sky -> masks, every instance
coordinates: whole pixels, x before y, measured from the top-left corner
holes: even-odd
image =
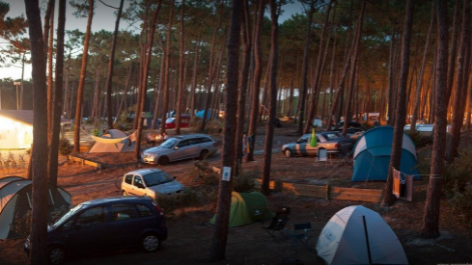
[[[115,10],[106,6],[99,1],[95,1],[95,12],[92,24],[92,32],[99,31],[103,29],[109,31],[113,31],[116,18],[114,14]],[[76,18],[73,13],[76,8],[71,7],[68,0],[67,2],[66,13],[66,21],[65,30],[73,30],[78,29],[85,32],[87,20],[86,18]],[[21,63],[7,66],[0,66],[0,78],[4,78],[21,79]],[[26,18],[25,9],[25,5],[23,0],[2,0],[10,4],[10,10],[6,17],[14,17],[22,15]],[[282,22],[289,18],[294,14],[304,12],[301,5],[297,0],[296,3],[288,4],[283,7],[284,11],[279,18],[279,22]],[[128,21],[120,20],[120,30],[131,30],[135,28],[129,25]],[[32,68],[30,64],[25,64],[25,79],[30,79]],[[109,5],[118,7],[120,0],[103,0],[101,1]],[[55,23],[55,28],[57,25],[57,14],[58,6],[56,2]],[[124,10],[129,6],[128,1],[125,0]],[[2,47],[6,46],[5,42],[0,41]],[[40,4],[47,1],[40,0]]]

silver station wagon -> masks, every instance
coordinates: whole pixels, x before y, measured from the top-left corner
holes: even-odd
[[[203,159],[217,152],[216,142],[209,136],[205,134],[192,134],[190,135],[182,135],[170,138],[159,146],[146,149],[142,154],[142,160],[144,163],[164,165],[174,161],[192,158],[198,158]]]

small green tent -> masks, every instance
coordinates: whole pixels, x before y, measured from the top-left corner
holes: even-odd
[[[273,217],[273,213],[269,210],[266,198],[262,193],[256,192],[246,193],[242,193],[232,192],[232,196],[230,212],[229,223],[229,227],[234,227],[246,225],[253,223],[257,221],[269,219]],[[211,224],[215,224],[216,218],[216,214],[210,221]]]

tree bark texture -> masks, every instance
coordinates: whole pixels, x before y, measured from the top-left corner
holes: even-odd
[[[348,94],[347,101],[347,105],[345,109],[345,116],[342,133],[345,136],[347,136],[347,130],[349,122],[351,119],[351,101],[353,93],[356,76],[356,71],[358,62],[359,52],[360,41],[362,30],[365,7],[366,2],[363,0],[361,14],[358,23],[355,38],[354,53],[351,59],[352,60],[351,64],[350,81]]]
[[[80,153],[80,129],[82,118],[82,112],[83,98],[85,82],[87,63],[89,42],[90,38],[92,21],[93,18],[94,0],[88,0],[88,17],[86,30],[84,44],[82,59],[81,66],[79,83],[77,93],[77,99],[75,119],[74,130],[74,153]]]
[[[277,95],[277,81],[278,59],[278,11],[279,7],[277,5],[276,0],[271,0],[270,3],[271,31],[271,53],[272,63],[270,75],[270,90],[269,113],[269,117],[267,121],[266,128],[266,134],[264,148],[264,161],[261,192],[267,195],[270,193],[269,186],[271,170],[271,159],[273,142],[274,130],[274,123],[276,115]]]
[[[422,89],[424,72],[429,45],[431,32],[433,27],[434,21],[434,2],[432,3],[431,12],[431,18],[429,27],[426,39],[425,47],[424,50],[422,63],[419,75],[418,81],[416,86],[415,99],[413,107],[413,112],[411,121],[411,125],[410,129],[412,132],[416,131],[416,124],[418,117],[420,98],[421,93]]]
[[[437,38],[438,42],[436,70],[437,73],[434,80],[436,84],[436,99],[437,105],[435,113],[436,117],[434,127],[433,142],[430,173],[429,183],[424,211],[423,224],[421,231],[422,236],[429,238],[435,238],[439,236],[439,219],[441,192],[442,178],[444,170],[444,159],[446,147],[447,110],[448,104],[447,92],[448,68],[447,60],[448,54],[448,34],[447,11],[447,0],[436,0],[437,5],[438,33]]]
[[[49,183],[56,186],[57,184],[58,160],[58,148],[60,135],[60,126],[61,120],[63,80],[64,64],[64,38],[65,34],[66,8],[66,0],[58,0],[59,2],[58,26],[57,33],[56,58],[55,81],[55,87],[53,96],[52,115],[52,136],[50,144],[48,164]]]
[[[181,122],[182,105],[182,101],[184,86],[184,67],[185,57],[184,50],[185,46],[184,39],[184,12],[185,0],[182,0],[181,7],[181,13],[180,22],[181,26],[180,43],[180,51],[179,74],[179,84],[177,100],[176,115],[177,115],[176,120],[176,127],[175,132],[178,136],[180,134]]]
[[[46,214],[48,205],[47,194],[48,188],[47,169],[48,149],[47,132],[48,126],[46,122],[47,118],[47,102],[43,99],[47,96],[46,77],[46,59],[41,25],[40,12],[38,0],[25,0],[26,14],[29,24],[29,33],[31,53],[33,67],[32,72],[33,88],[33,111],[34,115],[33,122],[33,137],[34,137],[32,157],[32,206],[30,234],[30,248],[29,263],[39,265],[48,263],[47,248],[47,222],[48,218]]]
[[[109,61],[107,78],[105,87],[107,92],[106,100],[107,112],[107,121],[108,129],[113,129],[112,110],[112,96],[111,98],[112,91],[112,87],[113,73],[115,53],[118,36],[119,26],[124,0],[120,0],[120,4],[117,15],[113,37],[112,44]],[[118,116],[120,113],[115,114]]]
[[[237,111],[238,85],[238,77],[240,38],[240,20],[242,12],[242,0],[232,0],[232,6],[231,23],[229,35],[228,48],[228,57],[226,81],[227,81],[226,87],[227,89],[225,102],[226,104],[226,118],[224,124],[224,133],[222,159],[222,163],[223,169],[231,169],[228,180],[224,175],[220,183],[218,193],[218,199],[215,226],[215,231],[213,235],[210,257],[210,261],[215,262],[225,258],[225,254],[228,235],[228,229],[232,192],[232,181],[234,177],[235,144],[236,130],[237,123],[235,123]]]
[[[163,111],[161,120],[160,129],[162,135],[166,130],[165,126],[165,122],[167,117],[167,113],[169,108],[169,96],[170,72],[169,74],[170,68],[170,51],[172,32],[173,10],[174,12],[174,0],[171,0],[171,4],[169,18],[168,28],[166,40],[165,65],[163,99]]]
[[[454,91],[453,106],[453,117],[452,130],[450,142],[447,146],[446,160],[449,162],[454,162],[455,158],[458,154],[457,150],[459,145],[461,133],[461,129],[463,125],[465,106],[465,100],[467,96],[468,79],[469,73],[468,68],[469,62],[470,40],[470,1],[463,0],[463,5],[462,28],[461,34],[460,45],[457,60],[457,73],[455,82],[456,86]]]
[[[258,1],[258,7],[256,23],[254,31],[254,70],[253,87],[251,108],[251,112],[248,131],[248,150],[246,158],[247,162],[254,161],[254,152],[256,137],[257,124],[259,108],[260,83],[261,79],[262,67],[262,59],[261,42],[260,38],[262,29],[262,24],[265,7],[266,4],[265,1]]]
[[[308,70],[309,56],[309,48],[311,40],[311,30],[313,18],[314,8],[314,0],[310,0],[310,8],[308,18],[307,30],[305,38],[305,45],[303,54],[302,73],[302,80],[301,95],[299,95],[300,105],[298,116],[298,133],[303,133],[303,124],[305,117],[305,103],[307,95],[308,84],[307,83]]]
[[[406,14],[402,39],[402,50],[401,57],[402,55],[398,93],[396,103],[396,111],[391,155],[387,181],[384,191],[384,197],[383,195],[382,205],[389,206],[395,202],[396,198],[392,193],[393,181],[393,169],[399,170],[402,149],[403,137],[403,129],[405,125],[406,113],[406,94],[408,78],[410,55],[411,32],[413,21],[413,17],[414,5],[412,0],[407,0]]]
[[[136,109],[136,119],[138,119],[138,125],[136,133],[135,154],[136,160],[137,162],[141,161],[141,142],[143,126],[143,120],[142,113],[143,113],[146,100],[147,82],[149,73],[150,63],[152,55],[152,50],[157,17],[161,8],[162,0],[158,0],[158,5],[155,10],[151,21],[149,38],[147,40],[147,47],[145,63],[144,65],[142,79],[140,88],[141,92],[141,102],[140,109]],[[172,13],[174,2],[174,0],[170,2],[171,8],[170,16],[172,17]]]

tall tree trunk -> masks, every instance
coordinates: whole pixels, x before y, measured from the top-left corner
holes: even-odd
[[[51,13],[50,22],[49,33],[50,37],[47,42],[49,42],[47,51],[48,63],[48,88],[47,97],[48,121],[47,119],[48,125],[48,143],[50,146],[52,139],[52,135],[53,127],[52,129],[53,109],[53,103],[54,105],[53,98],[54,89],[53,80],[53,43],[54,37],[53,39],[54,29],[54,2],[53,4],[53,9]]]
[[[211,92],[212,90],[214,76],[213,78],[214,71],[213,73],[214,61],[214,56],[216,45],[216,39],[218,31],[220,28],[222,23],[223,15],[223,1],[220,0],[218,1],[219,5],[220,13],[218,22],[215,28],[214,28],[211,47],[209,65],[209,71],[208,80],[207,95],[204,108],[203,117],[201,124],[200,132],[201,130],[202,132],[205,128],[207,117],[208,110],[210,106],[210,101],[212,94]]]
[[[46,56],[47,58],[48,52],[48,45],[49,41],[50,29],[51,17],[54,17],[53,12],[54,14],[55,4],[55,0],[48,0],[44,18],[43,33],[43,37],[42,35],[44,46],[43,45],[44,52],[44,56]]]
[[[358,64],[359,51],[360,41],[362,30],[363,22],[365,7],[365,0],[363,0],[362,4],[362,8],[358,23],[356,32],[355,39],[354,53],[351,59],[351,64],[350,81],[347,99],[347,105],[345,109],[344,116],[345,116],[342,133],[345,136],[347,136],[347,130],[349,122],[351,119],[351,105],[352,95],[354,91],[354,86],[356,78],[356,71]]]
[[[43,122],[47,120],[47,102],[43,99],[47,95],[46,80],[46,60],[42,32],[41,27],[40,12],[38,0],[25,0],[26,14],[29,23],[29,35],[32,61],[33,99],[33,111],[34,115],[33,124],[33,135],[34,139],[32,157],[32,179],[33,183],[32,188],[32,206],[30,234],[30,249],[29,260],[30,264],[48,264],[47,245],[47,224],[48,218],[46,214],[48,206],[47,191],[48,191],[47,176],[48,143],[47,140],[47,123]]]
[[[128,75],[125,82],[125,85],[122,98],[118,109],[116,114],[117,116],[117,120],[118,120],[120,116],[123,109],[124,107],[126,110],[125,103],[127,98],[127,94],[129,89],[129,84],[131,77],[131,76],[133,69],[133,63],[129,66]]]
[[[266,124],[266,133],[264,149],[264,161],[262,179],[262,183],[261,192],[268,195],[270,191],[269,188],[271,165],[271,159],[273,142],[274,130],[274,121],[276,116],[277,84],[278,48],[278,18],[280,9],[277,5],[276,0],[270,0],[271,33],[271,54],[272,62],[270,78],[270,91],[269,114],[269,118]]]
[[[225,100],[226,110],[226,118],[224,124],[223,155],[222,156],[223,175],[219,185],[218,198],[215,227],[215,231],[213,235],[210,257],[211,262],[219,261],[225,258],[225,254],[227,241],[232,188],[232,181],[234,177],[235,147],[236,127],[235,123],[237,111],[238,85],[239,47],[240,49],[240,20],[242,12],[242,1],[238,0],[232,0],[232,6],[231,23],[229,35],[228,48],[228,54],[227,73],[226,78],[227,82],[226,87],[227,91]]]
[[[94,6],[94,0],[88,0],[88,17],[86,30],[84,42],[83,54],[82,58],[80,74],[79,83],[77,93],[77,100],[75,117],[74,134],[74,152],[79,154],[80,150],[80,129],[82,118],[82,110],[84,89],[86,72],[88,55],[88,50],[91,31],[91,27],[92,23]]]
[[[434,21],[434,2],[432,3],[431,12],[431,18],[426,40],[421,68],[416,88],[415,97],[415,101],[413,107],[413,111],[410,130],[414,132],[416,129],[416,122],[418,117],[419,105],[420,97],[423,81],[424,70],[425,68],[429,45],[431,32],[433,27]]]
[[[107,112],[107,121],[108,129],[113,129],[112,110],[112,100],[111,96],[112,92],[112,85],[113,73],[115,53],[117,40],[118,36],[119,26],[124,0],[120,0],[120,4],[117,15],[111,48],[109,61],[107,78],[105,87],[107,92],[106,100]],[[115,114],[119,116],[119,113]]]
[[[396,198],[392,193],[393,181],[393,169],[399,170],[402,149],[403,135],[403,129],[405,125],[406,113],[406,93],[408,77],[410,56],[411,28],[412,30],[414,6],[411,0],[407,0],[406,14],[402,39],[402,51],[401,55],[402,57],[400,75],[396,108],[395,121],[393,136],[392,149],[388,173],[388,177],[383,196],[382,205],[389,206],[395,202]]]
[[[309,58],[309,48],[311,40],[311,30],[313,18],[314,8],[314,0],[310,0],[310,7],[308,15],[308,21],[306,34],[305,39],[305,43],[303,56],[302,71],[302,80],[301,95],[299,95],[300,106],[298,116],[298,128],[297,132],[301,134],[303,131],[303,124],[305,117],[305,103],[307,95],[308,84],[307,83],[308,68]]]
[[[185,57],[184,50],[185,46],[184,39],[184,12],[185,0],[182,0],[181,7],[181,14],[180,21],[181,27],[180,50],[179,74],[179,84],[177,100],[176,115],[177,115],[176,120],[176,128],[175,132],[178,136],[180,133],[181,124],[182,103],[182,99],[184,87],[184,67]]]
[[[169,107],[169,94],[170,72],[169,74],[170,68],[170,49],[172,33],[172,26],[174,6],[174,0],[171,0],[170,6],[170,10],[168,28],[166,40],[165,65],[165,69],[163,97],[163,110],[160,127],[161,135],[165,132],[166,128],[165,127],[165,123],[167,116],[166,117]]]
[[[248,131],[248,152],[246,158],[246,162],[254,161],[254,152],[256,137],[257,123],[259,108],[259,102],[260,86],[262,67],[261,69],[262,59],[261,42],[260,38],[262,29],[263,17],[266,3],[263,1],[258,1],[258,7],[257,16],[254,35],[254,72],[253,87],[251,109],[251,113]]]
[[[453,88],[454,74],[455,69],[454,65],[456,61],[457,52],[458,46],[459,33],[460,23],[460,11],[462,6],[460,0],[455,0],[455,7],[453,17],[453,23],[451,43],[450,47],[450,51],[448,60],[447,77],[447,85],[446,96],[448,100],[451,100],[451,96]]]
[[[464,0],[463,5],[462,27],[459,51],[457,59],[457,66],[456,85],[453,102],[454,109],[453,116],[452,131],[450,141],[447,149],[446,160],[449,162],[453,162],[458,153],[457,150],[459,145],[461,129],[463,125],[465,105],[464,99],[466,99],[469,73],[468,69],[469,62],[470,40],[470,1]]]
[[[158,92],[156,98],[156,103],[154,108],[154,112],[153,119],[151,125],[151,129],[155,129],[156,125],[160,125],[156,122],[158,121],[159,113],[159,109],[161,106],[160,102],[162,101],[160,99],[163,93],[164,81],[165,69],[165,65],[166,59],[165,50],[163,50],[163,53],[161,58],[160,69],[159,79],[158,88]]]
[[[324,22],[322,33],[320,39],[320,43],[318,48],[318,52],[315,72],[314,75],[314,85],[311,96],[309,109],[307,114],[307,118],[303,132],[304,134],[308,133],[310,127],[312,126],[314,117],[315,117],[317,111],[319,100],[320,87],[322,72],[323,65],[323,61],[322,57],[323,57],[324,40],[328,26],[329,18],[332,4],[335,0],[330,0],[327,9]],[[329,46],[329,36],[326,45],[326,47]]]
[[[236,145],[236,157],[237,163],[235,168],[236,172],[236,175],[239,175],[239,169],[243,154],[243,132],[244,134],[245,117],[246,97],[248,86],[248,80],[251,57],[252,43],[252,34],[249,10],[249,4],[248,0],[243,0],[243,14],[242,25],[243,47],[243,53],[242,70],[239,77],[239,98],[238,107],[237,122]]]
[[[447,0],[437,0],[438,36],[437,38],[438,42],[436,70],[437,73],[434,80],[436,84],[436,95],[435,100],[437,103],[435,114],[436,117],[434,127],[433,142],[429,182],[423,218],[423,225],[421,231],[422,236],[429,238],[435,238],[439,236],[439,221],[442,177],[444,170],[444,159],[446,147],[447,108],[448,104],[447,91],[447,83],[448,77],[446,74],[448,71],[447,67],[448,39],[447,10]]]
[[[53,96],[52,115],[52,136],[50,144],[48,164],[49,183],[56,186],[57,184],[58,158],[58,150],[61,118],[63,81],[64,59],[64,42],[66,14],[66,0],[59,0],[58,28],[57,33],[56,58],[55,81],[55,87]],[[51,38],[52,40],[52,33]]]
[[[197,83],[197,77],[199,61],[199,54],[201,39],[201,34],[200,32],[197,38],[197,41],[195,49],[195,53],[193,70],[192,81],[190,99],[190,111],[191,117],[193,117],[195,112],[196,104],[195,105],[196,100],[195,95]]]
[[[140,88],[141,92],[141,102],[140,109],[136,109],[136,117],[138,120],[138,125],[136,133],[135,154],[136,160],[138,164],[141,159],[141,141],[143,126],[143,119],[142,114],[144,110],[146,100],[147,82],[152,54],[152,50],[157,17],[161,8],[162,0],[159,0],[155,11],[154,12],[150,26],[150,32],[149,36],[147,40],[147,47],[145,63],[144,65],[142,79]],[[174,0],[170,2],[171,8],[170,16],[172,17],[172,12],[174,4]],[[172,21],[172,18],[169,19]],[[165,121],[161,123],[165,123]]]
[[[393,27],[390,39],[391,39],[390,44],[389,66],[388,79],[388,107],[387,122],[389,125],[393,125],[394,107],[394,96],[395,92],[394,83],[394,72],[395,50],[395,27]]]

